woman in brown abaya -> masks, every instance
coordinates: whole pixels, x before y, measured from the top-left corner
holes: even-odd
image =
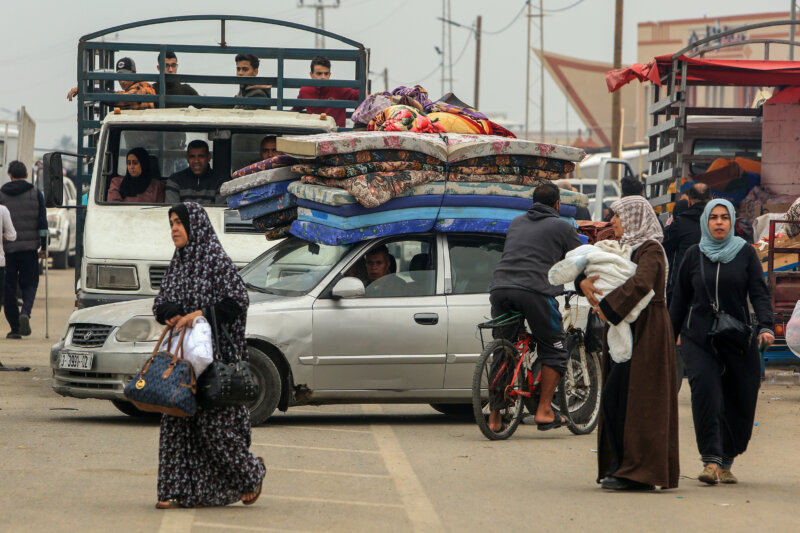
[[[631,325],[633,340],[632,356],[627,362],[615,363],[609,356],[607,346],[604,346],[604,386],[601,404],[601,418],[598,433],[598,480],[606,490],[652,490],[656,487],[673,488],[678,486],[679,471],[676,362],[674,338],[665,300],[667,265],[661,242],[663,235],[655,214],[648,202],[642,196],[629,196],[616,201],[611,207],[615,214],[612,223],[621,244],[632,246],[631,260],[638,265],[636,273],[622,285],[605,295],[595,288],[591,277],[580,281],[580,290],[588,299],[601,319],[612,324],[619,324],[643,298],[653,291],[654,296]]]

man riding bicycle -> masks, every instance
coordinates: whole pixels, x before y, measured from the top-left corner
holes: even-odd
[[[540,430],[556,429],[566,423],[566,419],[552,409],[551,403],[555,389],[566,368],[568,353],[564,345],[565,335],[562,326],[562,319],[555,296],[563,293],[563,286],[550,285],[547,273],[553,265],[564,258],[566,253],[582,244],[572,224],[559,218],[560,194],[557,185],[547,183],[536,188],[533,195],[533,205],[526,214],[516,217],[509,226],[502,256],[494,271],[490,289],[491,314],[493,318],[516,310],[524,315],[536,343],[538,356],[542,364],[540,397],[534,420]],[[504,389],[490,391],[490,407],[489,426],[492,431],[500,431],[502,426],[500,410],[505,406]],[[496,328],[493,333],[494,338],[504,338],[513,343],[517,340],[512,338],[516,325],[508,327]],[[504,361],[493,361],[491,372],[494,377]]]

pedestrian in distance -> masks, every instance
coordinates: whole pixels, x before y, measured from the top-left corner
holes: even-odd
[[[9,210],[4,205],[0,205],[0,236],[2,236],[2,243],[16,241],[17,235],[11,219]],[[5,254],[2,246],[0,246],[0,306],[2,305],[4,289],[5,267]]]
[[[8,209],[13,226],[16,231],[16,241],[3,240],[3,248],[5,256],[4,311],[11,330],[6,337],[12,339],[20,339],[31,334],[30,318],[39,282],[39,258],[45,259],[46,242],[48,229],[45,202],[42,193],[28,181],[28,174],[25,165],[19,161],[11,161],[8,166],[8,174],[11,181],[0,187],[0,203]],[[18,306],[17,291],[19,285],[22,295],[22,307]]]
[[[199,404],[193,417],[175,417],[162,414],[160,430],[157,509],[165,509],[229,505],[241,501],[246,505],[254,504],[259,495],[266,470],[263,461],[250,453],[251,431],[249,410],[245,405],[208,409]],[[169,211],[171,235],[176,248],[153,306],[153,313],[160,323],[180,329],[191,327],[196,317],[215,315],[218,322],[227,329],[229,335],[219,335],[219,346],[215,346],[215,352],[228,362],[247,357],[245,330],[246,314],[249,302],[246,288],[234,263],[222,248],[206,212],[199,204],[189,202],[175,205]]]
[[[687,250],[692,246],[699,243],[701,238],[700,220],[706,205],[711,199],[711,194],[708,185],[701,183],[696,183],[690,187],[687,193],[688,199],[688,208],[677,214],[672,222],[665,228],[663,245],[669,262],[669,274],[667,288],[667,301],[670,303],[677,272]],[[676,212],[678,207],[676,202]]]
[[[605,490],[652,490],[656,487],[673,488],[678,486],[679,466],[677,391],[675,347],[670,320],[665,301],[667,262],[661,243],[663,235],[654,211],[647,200],[634,194],[616,201],[610,206],[614,213],[612,224],[621,244],[632,247],[631,261],[637,264],[636,273],[623,284],[605,295],[594,287],[595,276],[576,280],[580,292],[586,296],[596,314],[605,322],[618,325],[644,297],[653,292],[652,298],[632,325],[633,349],[630,359],[624,362],[615,362],[610,358],[606,341],[603,350],[603,387],[598,435],[598,481]]]
[[[770,296],[764,278],[761,263],[754,248],[734,234],[735,209],[728,200],[714,199],[707,204],[700,219],[701,241],[687,251],[677,274],[670,311],[673,328],[680,344],[689,380],[696,440],[703,465],[698,481],[710,484],[739,482],[731,470],[734,459],[746,450],[752,433],[761,375],[759,349],[763,351],[774,342],[773,324],[774,319]],[[750,328],[749,340],[710,336],[717,312],[724,312]],[[756,314],[757,324],[751,324],[748,298]]]

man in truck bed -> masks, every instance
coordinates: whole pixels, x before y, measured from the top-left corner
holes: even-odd
[[[227,176],[217,172],[209,166],[210,160],[210,154],[208,144],[201,140],[197,139],[190,142],[187,148],[187,156],[188,168],[173,174],[169,177],[166,187],[165,202],[171,205],[183,202],[194,202],[204,205],[216,205],[225,203],[219,192],[220,186],[227,180]]]

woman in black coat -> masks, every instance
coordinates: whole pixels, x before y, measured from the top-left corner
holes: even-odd
[[[692,393],[692,408],[697,444],[705,467],[697,479],[709,484],[738,482],[731,470],[734,458],[745,451],[751,436],[760,381],[760,364],[759,349],[766,349],[774,340],[771,300],[764,279],[761,263],[754,249],[741,238],[734,236],[732,222],[735,218],[734,208],[728,201],[717,199],[708,203],[700,220],[702,236],[700,243],[687,251],[678,271],[670,308],[673,330],[678,335]],[[750,326],[753,333],[744,344],[708,336],[714,320],[714,301],[719,309]],[[756,313],[757,323],[752,325],[748,306],[748,297]]]

